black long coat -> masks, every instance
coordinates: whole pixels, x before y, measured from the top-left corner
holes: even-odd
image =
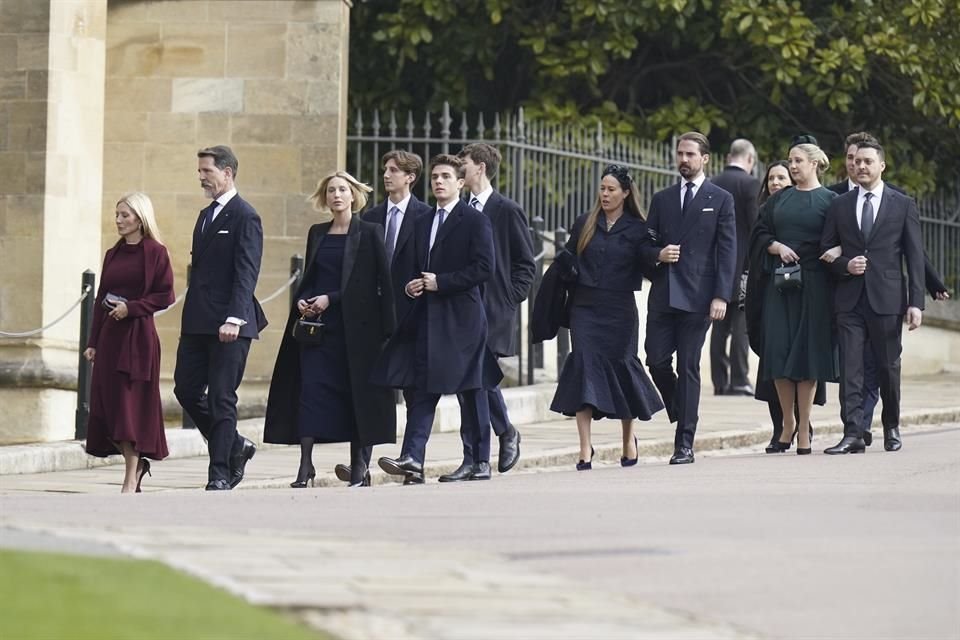
[[[757,198],[760,187],[760,181],[752,176],[743,169],[733,165],[728,165],[720,174],[710,179],[712,183],[727,191],[733,196],[735,213],[737,248],[736,271],[738,277],[748,266],[748,259],[750,236],[753,227],[757,220],[759,207]],[[739,285],[739,277],[734,278],[734,292]]]
[[[392,333],[395,325],[391,283],[381,226],[360,220],[356,215],[351,221],[343,261],[340,299],[349,366],[342,374],[349,377],[359,445],[365,446],[396,442],[396,410],[392,391],[369,383],[371,370],[381,351],[382,346]],[[294,304],[289,315],[272,376],[267,405],[264,432],[264,442],[283,444],[297,444],[301,377],[299,346],[291,334],[294,321],[300,317]],[[330,229],[331,223],[312,225],[309,231],[306,252],[306,272],[301,282],[311,282],[311,271],[319,241]],[[302,284],[295,299],[302,299]]]
[[[494,354],[501,357],[517,355],[518,347],[518,319],[517,308],[527,297],[534,279],[535,265],[532,243],[526,217],[518,204],[494,190],[481,211],[491,220],[495,255],[495,269],[490,279],[484,286],[483,297],[488,324],[487,345]]]
[[[495,386],[502,378],[502,373],[486,344],[487,324],[480,288],[491,276],[495,267],[495,258],[490,221],[488,217],[459,200],[438,230],[433,249],[428,248],[434,215],[418,219],[415,234],[421,263],[407,280],[419,277],[422,271],[436,273],[438,291],[422,293],[385,348],[373,375],[375,383],[397,388],[418,388],[429,393],[450,394]],[[417,380],[416,362],[418,341],[426,336],[426,380]],[[424,322],[426,331],[419,330]]]

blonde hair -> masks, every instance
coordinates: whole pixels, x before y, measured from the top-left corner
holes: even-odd
[[[817,165],[817,175],[823,175],[829,167],[829,159],[820,147],[814,144],[808,143],[803,143],[794,146],[806,155],[809,160]]]
[[[159,230],[156,219],[152,202],[148,196],[141,192],[131,192],[124,195],[117,201],[116,206],[123,204],[127,205],[137,217],[141,224],[142,233],[144,237],[153,239],[157,242],[162,244]]]
[[[367,200],[367,193],[373,192],[372,188],[361,182],[345,171],[337,171],[322,178],[313,194],[308,199],[314,209],[328,214],[330,211],[326,201],[326,191],[330,181],[335,178],[340,178],[347,182],[353,196],[352,213],[356,213],[362,210],[366,206]]]
[[[578,255],[582,254],[595,235],[597,222],[602,210],[600,193],[598,193],[597,199],[595,204],[588,215],[578,241],[576,250]],[[646,220],[646,214],[640,204],[640,197],[638,188],[635,182],[630,178],[629,189],[624,189],[627,193],[624,202],[624,214]]]

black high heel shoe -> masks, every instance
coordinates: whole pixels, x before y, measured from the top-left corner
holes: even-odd
[[[306,488],[308,481],[312,488],[315,484],[315,478],[316,474],[315,469],[312,465],[306,474],[303,474],[303,469],[300,469],[296,480],[290,484],[290,488]]]
[[[631,459],[624,456],[620,457],[620,463],[622,467],[630,467],[636,465],[638,462],[639,456],[638,441],[636,435],[634,438],[635,448],[637,452],[637,456]]]
[[[142,468],[138,476],[136,488],[134,493],[141,493],[141,484],[142,480],[145,475],[152,475],[151,470],[150,459],[142,458],[139,460],[143,463]]]
[[[360,482],[351,482],[347,487],[370,487],[372,483],[371,478],[370,470],[368,468],[364,474]]]
[[[595,454],[595,450],[591,445],[591,453],[590,460],[585,461],[581,459],[576,465],[576,470],[580,471],[592,469],[592,459]]]
[[[771,442],[765,450],[766,453],[780,453],[788,451],[791,447],[793,442],[797,436],[797,429],[795,428],[789,441],[785,443],[779,440]]]
[[[799,455],[808,455],[812,453],[812,448],[802,448],[798,447],[796,450],[796,454]]]

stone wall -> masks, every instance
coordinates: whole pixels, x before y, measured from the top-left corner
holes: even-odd
[[[288,1],[172,1],[108,0],[102,225],[104,247],[116,239],[112,216],[115,201],[127,190],[144,190],[153,200],[164,242],[171,252],[178,294],[184,289],[192,231],[200,209],[207,204],[196,175],[196,150],[216,144],[229,144],[239,157],[238,192],[258,210],[264,224],[265,248],[257,295],[263,299],[288,279],[290,255],[304,252],[306,230],[320,218],[305,202],[321,175],[342,165],[345,159],[347,63],[349,6],[342,0]],[[252,348],[241,398],[256,404],[271,373],[287,311],[287,292],[264,307],[271,324]],[[157,320],[163,349],[162,374],[170,386],[181,317],[179,307]]]

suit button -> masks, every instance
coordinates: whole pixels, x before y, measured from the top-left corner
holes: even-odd
[[[869,251],[870,250],[866,249],[864,251],[864,256],[868,255]]]

